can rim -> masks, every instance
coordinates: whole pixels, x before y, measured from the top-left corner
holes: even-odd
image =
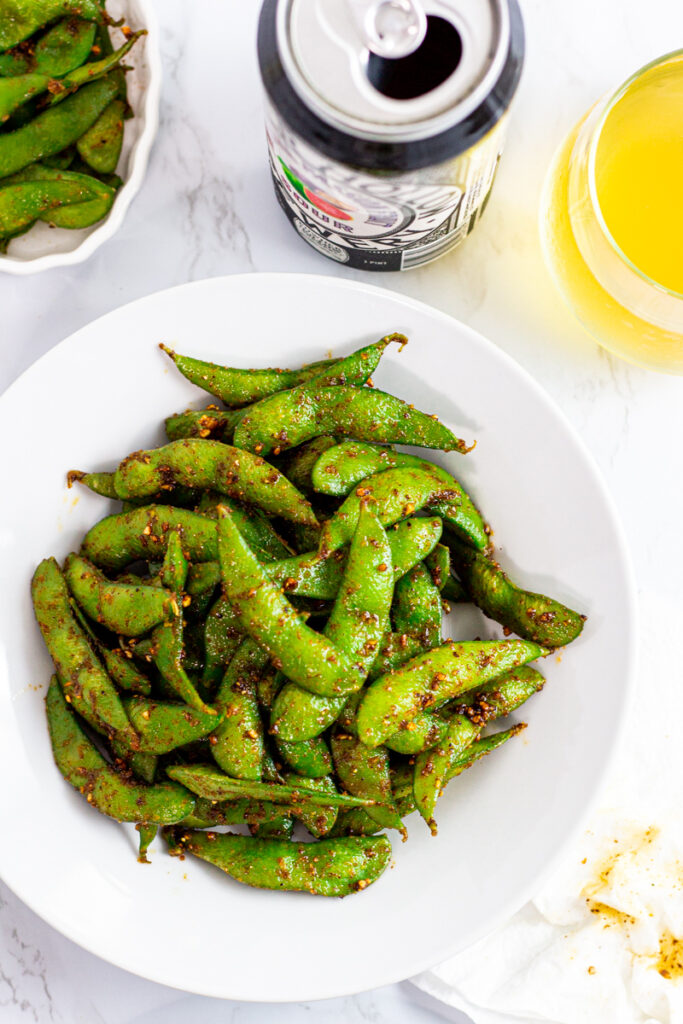
[[[334,128],[309,109],[292,87],[283,69],[276,43],[276,8],[278,0],[263,0],[258,26],[257,43],[259,65],[263,86],[270,104],[288,127],[327,158],[361,169],[384,172],[407,172],[443,163],[467,151],[496,126],[508,109],[518,86],[522,70],[525,46],[524,28],[518,0],[506,0],[510,18],[510,40],[505,62],[498,80],[479,106],[464,120],[428,138],[396,142],[374,138],[359,138],[345,130]]]
[[[475,87],[454,104],[444,106],[438,113],[419,119],[412,123],[389,124],[380,120],[372,121],[346,114],[322,98],[311,86],[299,65],[290,44],[288,26],[294,0],[279,0],[276,9],[276,43],[279,57],[288,81],[302,103],[324,122],[337,130],[361,139],[399,144],[430,138],[443,132],[466,119],[485,102],[499,80],[504,69],[510,49],[511,23],[509,4],[504,0],[492,0],[500,25],[500,34],[495,54],[485,74]],[[441,90],[449,83],[447,79],[431,93]],[[414,104],[414,100],[400,100],[401,105]],[[387,98],[378,93],[378,105]]]

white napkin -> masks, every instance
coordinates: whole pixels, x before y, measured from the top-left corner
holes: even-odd
[[[679,638],[683,624],[683,605],[679,593],[665,597],[641,593],[641,647],[638,694],[631,721],[600,803],[580,841],[569,851],[562,867],[534,900],[497,931],[449,961],[412,979],[421,991],[442,1004],[441,1011],[459,1023],[462,1011],[479,1024],[683,1024],[683,667]]]

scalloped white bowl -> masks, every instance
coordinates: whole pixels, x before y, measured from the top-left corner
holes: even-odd
[[[51,229],[44,223],[35,224],[29,232],[11,242],[8,254],[0,257],[0,270],[10,274],[25,275],[82,262],[90,256],[120,228],[132,200],[141,187],[158,124],[159,99],[162,73],[158,42],[158,23],[151,0],[109,0],[107,9],[114,19],[124,16],[132,28],[147,28],[147,34],[136,45],[129,57],[134,69],[127,74],[128,96],[135,116],[126,122],[123,147],[117,170],[124,182],[107,217],[97,224],[82,230]],[[122,45],[124,37],[114,27],[112,34],[114,46]]]

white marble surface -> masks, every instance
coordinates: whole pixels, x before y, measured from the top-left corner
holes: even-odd
[[[487,215],[465,247],[434,265],[403,275],[372,275],[372,282],[430,302],[483,332],[533,373],[567,414],[594,453],[622,514],[641,590],[665,603],[679,588],[677,572],[683,557],[683,490],[679,441],[683,431],[682,382],[625,365],[602,352],[569,317],[544,270],[536,230],[536,212],[543,173],[564,131],[595,98],[645,61],[680,44],[683,21],[679,0],[650,0],[645,11],[639,0],[522,0],[528,35],[528,60],[510,126],[509,142]],[[158,0],[165,74],[160,132],[144,185],[118,235],[82,266],[23,279],[0,275],[0,389],[65,336],[97,316],[146,293],[202,277],[246,271],[283,270],[362,277],[321,258],[296,237],[276,206],[267,173],[254,42],[258,2]],[[4,1024],[182,1024],[196,1020],[228,1024],[309,1019],[334,1024],[359,1022],[425,1024],[436,1015],[418,1005],[410,986],[396,986],[352,998],[304,1006],[274,1007],[229,1003],[186,996],[137,979],[86,954],[45,925],[0,884],[0,1021]],[[668,644],[672,657],[680,651],[677,629],[663,619],[642,640],[643,665],[654,645]],[[21,837],[5,831],[0,842],[21,842]],[[668,780],[680,805],[680,780]]]

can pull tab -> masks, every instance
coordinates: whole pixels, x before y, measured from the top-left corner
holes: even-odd
[[[346,0],[347,6],[365,46],[372,52],[381,57],[395,59],[404,57],[414,52],[424,40],[427,29],[427,19],[420,0]]]

